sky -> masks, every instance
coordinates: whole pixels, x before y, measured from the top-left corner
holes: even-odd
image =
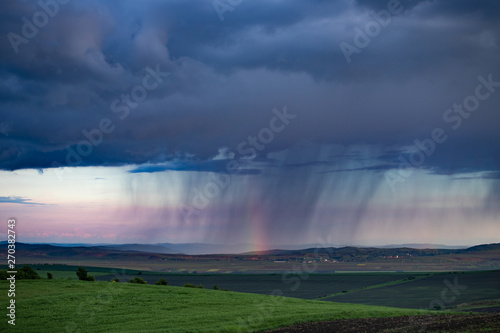
[[[496,1],[458,1],[278,0],[90,1],[50,0],[34,1],[6,0],[0,13],[0,216],[6,222],[0,233],[6,239],[7,219],[17,218],[17,241],[64,243],[187,243],[242,244],[256,250],[301,244],[368,246],[411,243],[466,245],[500,242],[500,4]]]

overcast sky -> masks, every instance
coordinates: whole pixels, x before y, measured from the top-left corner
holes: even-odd
[[[17,217],[20,241],[109,243],[193,242],[251,244],[256,250],[286,244],[318,243],[377,245],[400,243],[435,243],[462,245],[500,241],[500,4],[496,1],[347,1],[250,0],[182,1],[5,1],[0,15],[0,127],[0,210],[2,218]]]

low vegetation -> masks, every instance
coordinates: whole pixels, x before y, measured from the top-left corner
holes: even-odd
[[[159,280],[155,282],[155,285],[168,285],[168,282],[163,278],[159,279]]]
[[[26,265],[21,268],[17,269],[17,273],[15,275],[16,280],[29,279],[40,279],[40,277],[37,272],[27,265]],[[5,280],[11,275],[7,273],[7,270],[4,270],[0,271],[0,280]]]
[[[128,281],[131,283],[142,284],[147,284],[147,282],[143,279],[140,277],[136,277]]]

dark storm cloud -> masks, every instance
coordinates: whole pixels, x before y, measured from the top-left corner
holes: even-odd
[[[9,1],[4,2],[0,18],[0,169],[45,168],[62,165],[118,165],[150,163],[131,172],[186,171],[219,171],[224,167],[211,160],[220,147],[229,147],[236,153],[238,144],[269,124],[272,108],[287,105],[298,117],[261,152],[259,157],[311,140],[319,144],[380,145],[379,166],[364,166],[360,168],[390,168],[401,153],[417,139],[424,140],[433,128],[442,127],[448,129],[449,139],[421,166],[437,173],[450,174],[477,171],[497,171],[499,166],[498,107],[500,103],[500,91],[494,92],[458,130],[452,132],[443,121],[444,111],[474,92],[478,76],[492,74],[495,81],[500,81],[499,48],[499,5],[494,1],[400,1],[404,11],[392,18],[360,53],[352,55],[352,63],[348,64],[339,46],[341,42],[354,43],[355,27],[362,29],[373,18],[368,12],[387,9],[387,1],[244,1],[220,21],[211,1],[75,2],[59,6],[58,12],[26,43],[18,44],[19,52],[15,52],[7,35],[12,32],[22,36],[23,16],[31,21],[40,7],[37,2]],[[123,119],[112,108],[113,101],[143,82],[147,67],[158,66],[170,75]],[[102,118],[110,118],[114,127],[113,132],[103,134],[102,142],[92,146],[91,154],[74,156],[80,142],[89,139],[81,132],[97,129]],[[182,156],[195,156],[198,162],[187,161],[173,168],[160,163],[182,160]],[[334,163],[338,158],[328,158],[323,163]],[[308,152],[294,150],[299,156]]]

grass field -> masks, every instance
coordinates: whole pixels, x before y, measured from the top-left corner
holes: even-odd
[[[28,265],[37,272],[41,278],[47,278],[47,273],[49,272],[53,274],[54,279],[77,279],[76,271],[79,266],[67,265],[63,265],[55,264],[53,265],[33,264]],[[122,274],[136,274],[139,272],[136,270],[126,270],[103,267],[90,267],[86,266],[89,275],[92,275],[96,277],[106,275],[117,273]],[[6,265],[0,265],[0,270],[6,270],[8,269]],[[18,268],[20,268],[24,265],[19,265]]]
[[[23,332],[191,332],[233,332],[256,331],[290,325],[299,322],[329,320],[344,318],[380,317],[434,313],[422,310],[346,304],[215,290],[104,282],[93,282],[43,279],[41,280],[19,280],[16,284],[16,331]],[[0,281],[2,293],[8,289],[7,281]],[[0,331],[6,330],[8,325],[5,319],[0,323]],[[7,305],[7,298],[2,298],[1,307],[5,309]]]

